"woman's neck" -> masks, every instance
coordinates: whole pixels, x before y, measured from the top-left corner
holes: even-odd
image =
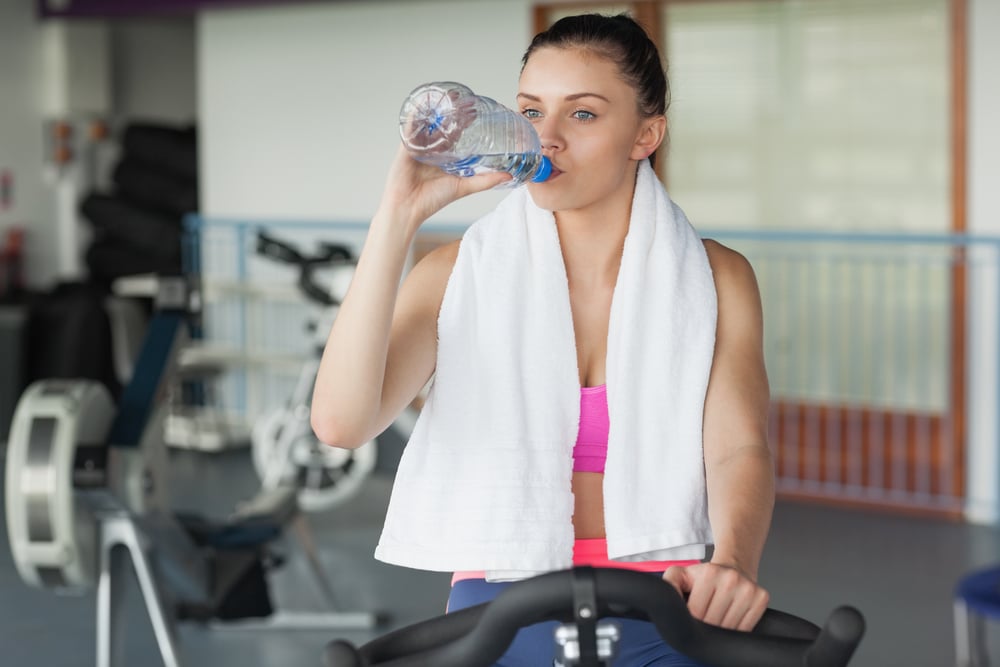
[[[555,212],[556,223],[565,266],[570,284],[586,287],[593,287],[601,284],[614,286],[620,265],[625,238],[629,227],[632,195],[629,191],[627,200],[620,196],[583,209]]]

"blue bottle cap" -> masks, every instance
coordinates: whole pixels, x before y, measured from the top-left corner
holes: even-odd
[[[533,182],[543,182],[551,175],[552,167],[550,160],[546,156],[542,156],[542,159],[537,171],[530,181]]]

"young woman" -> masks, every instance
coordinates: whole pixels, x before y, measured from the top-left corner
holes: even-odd
[[[517,98],[522,114],[532,122],[555,169],[549,180],[518,189],[459,240],[429,253],[399,284],[410,245],[421,224],[446,204],[510,179],[506,173],[457,178],[416,162],[400,150],[393,164],[350,289],[330,335],[314,390],[311,422],[320,439],[336,447],[357,447],[385,429],[433,376],[430,395],[401,463],[377,557],[392,563],[455,573],[449,610],[491,600],[510,580],[575,564],[634,568],[663,578],[687,595],[693,616],[726,628],[750,630],[767,607],[768,593],[755,581],[773,507],[773,468],[766,437],[768,386],[763,360],[761,308],[753,270],[742,256],[713,241],[701,241],[652,175],[651,163],[666,134],[667,83],[657,50],[639,25],[626,16],[585,15],[563,19],[534,39],[524,56]],[[619,665],[694,665],[662,642],[650,624],[625,621]],[[500,665],[551,665],[552,628],[533,626],[521,632]]]

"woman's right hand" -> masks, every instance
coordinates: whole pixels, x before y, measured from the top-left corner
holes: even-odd
[[[404,147],[400,146],[390,168],[379,209],[394,213],[392,217],[403,216],[408,226],[409,231],[413,232],[427,219],[449,204],[465,196],[492,188],[511,179],[511,175],[504,172],[484,173],[469,177],[460,177],[449,174],[436,167],[419,162],[411,157]]]

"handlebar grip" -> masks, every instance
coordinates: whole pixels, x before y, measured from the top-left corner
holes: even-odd
[[[401,656],[415,655],[455,640],[467,633],[476,625],[489,604],[487,602],[426,620],[386,634],[367,643],[359,650],[365,664],[380,664]],[[351,663],[344,662],[342,667],[353,667]],[[336,663],[329,667],[341,667],[341,663]]]
[[[354,258],[353,253],[348,246],[340,244],[322,243],[320,246],[322,253],[318,259],[323,262],[351,262]]]
[[[847,664],[854,653],[865,631],[865,622],[861,613],[853,607],[842,606],[832,612],[825,625],[806,655],[806,666],[811,667],[837,667]]]
[[[769,608],[765,612],[761,619],[752,632],[759,634],[779,636],[809,640],[815,639],[821,631],[817,625],[803,618]]]
[[[299,289],[305,294],[308,299],[327,307],[335,305],[339,305],[339,303],[329,292],[318,285],[313,278],[311,268],[304,268],[300,274],[298,285]]]
[[[350,643],[343,640],[338,640],[328,643],[324,651],[323,660],[324,667],[367,667],[368,663],[364,661],[359,650]]]
[[[346,245],[327,243],[322,243],[320,253],[315,256],[307,257],[290,244],[273,237],[259,229],[256,239],[256,250],[257,254],[289,264],[299,266],[298,288],[311,301],[326,307],[339,305],[339,301],[326,289],[318,284],[313,277],[314,270],[319,267],[334,265],[343,265],[353,263],[354,259],[350,248]]]
[[[315,266],[350,263],[354,261],[354,256],[350,246],[326,242],[319,243],[319,252],[313,256],[305,256],[295,247],[270,235],[259,229],[256,238],[256,253],[285,263]]]
[[[294,247],[271,236],[262,231],[258,231],[256,239],[256,253],[281,261],[288,263],[302,263],[304,258]]]

